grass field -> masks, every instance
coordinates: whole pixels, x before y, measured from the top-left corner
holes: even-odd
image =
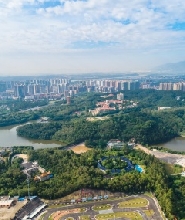
[[[145,210],[143,211],[146,215],[150,217],[150,216],[154,215],[154,211],[152,209],[150,210]]]
[[[135,198],[137,199],[133,199],[119,203],[119,207],[122,208],[129,208],[146,207],[148,205],[148,201],[146,199],[142,198]]]
[[[46,213],[43,213],[39,218],[38,220],[42,220],[44,217]]]
[[[117,218],[127,218],[131,220],[143,220],[141,216],[140,217],[139,213],[135,212],[115,212],[117,213],[105,214],[100,214],[96,216],[96,219],[99,220],[107,220]]]
[[[106,205],[95,206],[94,205],[93,210],[97,211],[111,209],[112,207],[112,206],[108,204]]]

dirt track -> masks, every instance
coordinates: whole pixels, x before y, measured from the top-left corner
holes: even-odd
[[[158,150],[152,151],[150,150],[145,147],[142,147],[144,146],[138,144],[135,148],[135,149],[139,149],[143,151],[148,154],[153,155],[157,158],[162,160],[170,164],[178,164],[185,168],[185,155],[177,154],[173,154],[165,152],[157,151]]]

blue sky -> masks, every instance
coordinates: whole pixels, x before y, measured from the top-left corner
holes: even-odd
[[[25,75],[51,73],[80,73],[103,72],[148,71],[153,67],[166,63],[172,62],[185,61],[185,1],[179,0],[162,0],[158,1],[154,0],[117,0],[115,1],[109,0],[6,0],[0,0],[0,75]]]

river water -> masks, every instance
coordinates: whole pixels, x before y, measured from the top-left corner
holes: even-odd
[[[35,150],[36,149],[43,148],[57,147],[61,146],[61,143],[56,141],[46,140],[40,140],[28,139],[21,137],[18,136],[16,130],[18,126],[10,126],[6,127],[0,128],[0,147],[4,147],[21,146],[33,146]]]
[[[177,137],[163,144],[159,144],[158,146],[163,146],[161,147],[167,148],[171,150],[178,151],[185,151],[185,137]]]
[[[21,137],[18,136],[16,130],[18,126],[10,126],[6,127],[0,128],[0,147],[4,147],[21,146],[32,146],[36,149],[42,148],[59,147],[63,144],[59,142],[51,140],[40,140],[28,139]],[[177,137],[166,143],[158,145],[172,150],[179,151],[185,151],[185,137]]]

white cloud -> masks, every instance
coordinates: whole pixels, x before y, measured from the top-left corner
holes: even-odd
[[[89,0],[85,1],[61,0],[0,0],[0,52],[1,56],[0,61],[4,55],[15,54],[43,54],[47,55],[48,53],[65,55],[67,50],[71,55],[82,51],[90,58],[90,50],[105,55],[105,59],[110,60],[110,55],[101,51],[108,51],[110,49],[119,55],[118,58],[132,50],[133,54],[133,60],[137,61],[138,50],[142,56],[146,51],[151,55],[151,60],[154,56],[153,51],[158,51],[163,55],[167,51],[165,56],[174,57],[170,52],[176,47],[180,50],[185,43],[185,30],[176,30],[169,27],[178,22],[185,22],[185,3],[181,0],[162,0],[158,1],[138,0],[118,0],[114,1],[108,0]],[[184,59],[180,53],[176,55],[180,59]]]

